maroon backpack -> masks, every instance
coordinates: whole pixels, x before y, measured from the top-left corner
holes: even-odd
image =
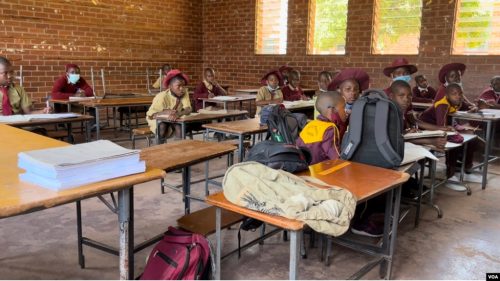
[[[140,280],[189,280],[210,279],[211,269],[210,246],[208,240],[202,235],[179,230],[173,227],[169,227],[163,238],[154,248],[150,254],[145,268]]]

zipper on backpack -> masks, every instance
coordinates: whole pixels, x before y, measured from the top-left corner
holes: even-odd
[[[179,280],[183,278],[186,271],[187,271],[190,259],[190,253],[192,249],[195,245],[196,247],[196,243],[192,243],[192,244],[186,246],[187,250],[187,252],[185,262],[181,271],[178,278]]]
[[[163,253],[158,250],[157,250],[154,255],[159,257],[165,262],[175,268],[179,267],[178,266],[178,264],[172,259]]]

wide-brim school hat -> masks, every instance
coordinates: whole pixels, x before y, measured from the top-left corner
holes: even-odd
[[[294,69],[293,68],[289,66],[285,65],[284,65],[280,67],[279,70],[281,73],[286,71],[290,71]]]
[[[360,69],[352,68],[348,68],[350,69],[345,69],[335,76],[335,77],[332,81],[328,86],[328,90],[330,91],[334,91],[345,81],[351,79],[353,79],[357,81],[359,85],[361,91],[363,91],[369,88],[369,81],[370,79],[368,74],[364,71]]]
[[[418,68],[414,65],[410,64],[405,58],[398,58],[394,60],[391,65],[385,68],[384,68],[383,72],[385,76],[390,77],[393,72],[398,68],[402,67],[406,67],[410,72],[410,74],[416,73],[418,70]]]
[[[451,63],[443,66],[440,70],[438,76],[440,82],[444,84],[446,81],[445,82],[445,77],[450,71],[455,70],[460,71],[461,75],[463,75],[466,69],[466,65],[462,63]]]
[[[272,70],[267,73],[261,78],[261,84],[263,85],[267,85],[267,81],[268,77],[269,76],[273,74],[277,76],[279,83],[279,85],[283,85],[283,78],[279,70]]]
[[[165,77],[163,83],[163,87],[166,88],[167,88],[171,80],[172,79],[177,76],[179,76],[185,80],[185,85],[188,85],[189,81],[189,80],[188,76],[177,69],[172,69],[174,70],[170,70]]]

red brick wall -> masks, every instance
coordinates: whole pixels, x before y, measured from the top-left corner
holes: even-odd
[[[371,87],[386,87],[390,82],[382,73],[382,69],[398,56],[371,55],[371,36],[373,0],[351,0],[349,5],[346,55],[336,56],[306,55],[307,40],[308,0],[289,0],[288,23],[288,47],[286,55],[254,55],[254,45],[255,1],[239,0],[204,0],[203,5],[203,67],[215,67],[222,84],[230,85],[232,89],[243,87],[254,87],[259,86],[260,77],[269,69],[285,64],[295,67],[302,72],[303,87],[316,87],[316,75],[323,70],[335,70],[347,67],[359,67],[364,69],[371,75]],[[437,73],[443,64],[457,61],[466,63],[468,67],[463,80],[467,95],[476,95],[488,84],[491,76],[500,74],[500,56],[451,56],[450,54],[454,17],[455,1],[444,0],[424,1],[420,49],[419,55],[406,57],[413,63],[417,64],[420,73],[427,75],[433,86],[438,87]]]
[[[201,18],[202,14],[201,0],[159,0],[143,1],[121,0],[75,0],[71,1],[55,0],[2,0],[0,8],[2,17],[0,23],[0,35],[3,39],[0,44],[0,54],[12,60],[16,68],[23,64],[25,80],[24,86],[35,102],[39,103],[51,90],[54,80],[64,72],[64,65],[70,62],[79,64],[84,78],[90,83],[90,66],[97,72],[102,68],[106,70],[106,91],[146,92],[146,68],[157,70],[163,63],[168,62],[191,75],[201,72],[202,37]],[[102,87],[99,81],[95,89],[98,94],[102,94]]]

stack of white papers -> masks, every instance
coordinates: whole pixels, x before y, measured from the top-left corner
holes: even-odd
[[[144,172],[146,168],[144,161],[140,161],[140,151],[127,149],[106,140],[101,140],[93,142],[64,147],[22,152],[18,154],[18,167],[27,171],[19,176],[21,180],[31,183],[53,190],[57,191],[101,181],[133,174]]]
[[[422,138],[441,137],[443,137],[447,135],[446,132],[445,132],[441,130],[425,130],[421,131],[413,133],[408,133],[404,135],[404,139],[406,140]]]
[[[36,114],[20,115],[0,116],[0,123],[7,123],[24,122],[28,122],[32,120],[49,119],[57,119],[72,118],[80,116],[80,114],[74,113],[54,113],[52,114]]]
[[[296,101],[283,101],[283,105],[287,108],[303,107],[310,106],[314,106],[315,101],[313,100],[298,100]]]
[[[408,142],[405,142],[404,158],[403,159],[400,165],[402,166],[403,165],[421,160],[421,159],[428,158],[436,161],[438,160],[429,150],[429,148],[426,148],[422,146],[413,144]]]
[[[69,96],[69,101],[84,101],[93,100],[97,98],[95,97],[81,97],[71,96],[70,98]]]

